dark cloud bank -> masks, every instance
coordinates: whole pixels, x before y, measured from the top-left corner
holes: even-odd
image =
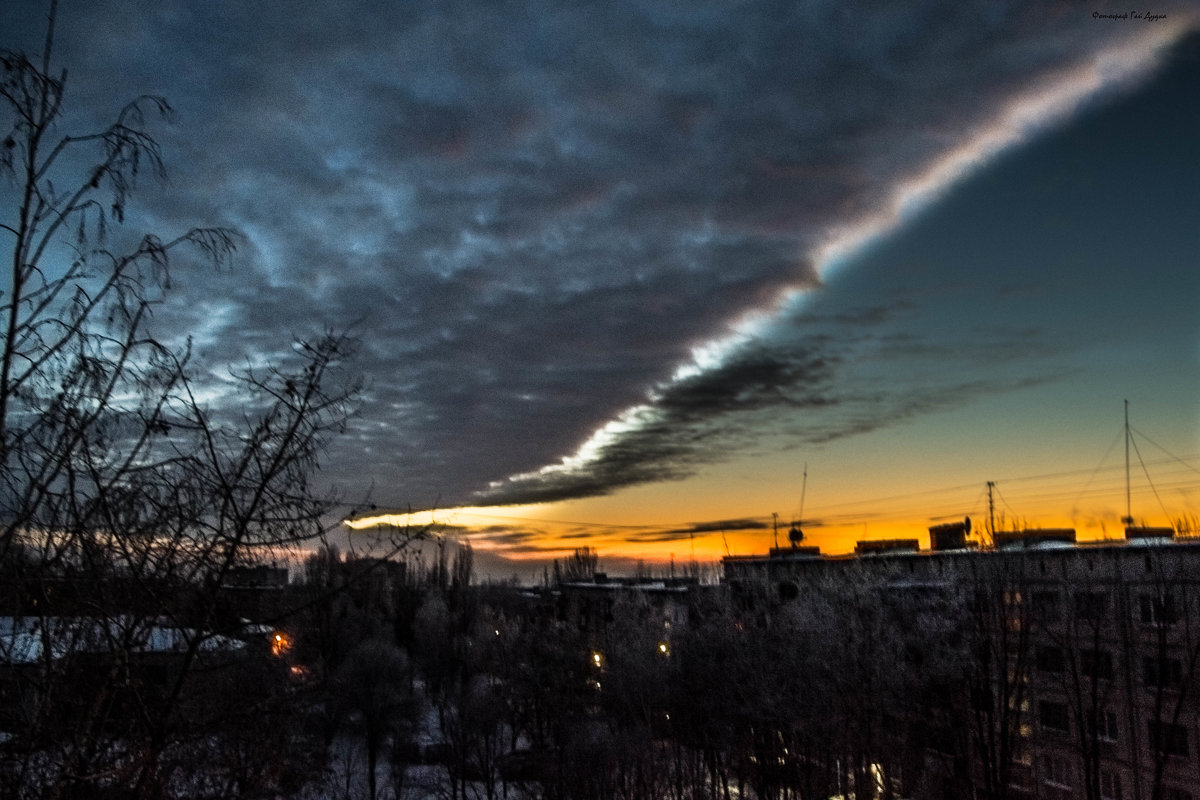
[[[125,227],[173,232],[195,223],[232,225],[247,236],[237,267],[228,275],[179,270],[176,291],[156,324],[194,335],[203,362],[215,366],[257,354],[281,357],[289,337],[349,323],[363,342],[360,367],[370,387],[349,435],[326,460],[327,473],[355,491],[371,484],[379,504],[418,507],[474,502],[510,503],[604,494],[622,486],[686,476],[700,465],[761,444],[764,430],[797,446],[870,430],[945,403],[1046,378],[1016,371],[988,379],[902,386],[861,366],[906,349],[918,368],[969,356],[887,325],[907,310],[895,296],[840,319],[787,319],[709,370],[672,382],[675,369],[745,311],[773,304],[780,290],[817,284],[809,256],[831,229],[872,213],[894,185],[974,134],[1010,97],[1140,33],[1131,25],[1100,24],[1078,2],[871,4],[778,2],[576,3],[432,0],[351,8],[329,2],[60,4],[59,57],[69,67],[73,125],[103,119],[133,94],[166,94],[178,109],[179,126],[161,131],[173,177],[168,187],[143,186],[144,212]],[[580,469],[536,472],[570,454],[616,414],[641,404],[646,413]],[[21,0],[9,9],[11,47],[39,48],[39,4]],[[997,328],[980,339],[980,349],[1009,346],[1019,334]]]

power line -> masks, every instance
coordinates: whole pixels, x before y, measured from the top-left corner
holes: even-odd
[[[977,514],[983,494],[980,481],[951,486],[842,502],[819,507],[812,515],[814,527],[835,525],[849,526],[889,517],[918,516],[941,518],[959,515],[964,509]],[[1092,469],[1078,469],[1003,478],[992,483],[1009,486],[1036,481],[1043,483],[1088,475],[1083,489],[1078,491],[1067,487],[1032,493],[1016,492],[1012,502],[1027,504],[1043,504],[1073,498],[1072,507],[1084,498],[1105,496],[1120,490],[1120,482],[1103,482],[1098,486],[1092,486],[1101,473],[1120,473],[1120,465],[1103,466],[1115,445],[1110,445],[1100,465]],[[666,530],[686,530],[697,525],[696,521],[658,524],[627,524],[496,514],[474,511],[461,511],[452,508],[443,510],[449,517],[462,516],[507,522],[536,523],[606,531],[652,532]],[[1196,460],[1197,456],[1180,457],[1172,454],[1160,445],[1143,436],[1148,441],[1170,457],[1141,463],[1149,478],[1148,467],[1174,464],[1194,473],[1200,471],[1186,459]],[[1192,488],[1196,485],[1191,479],[1170,475],[1167,483],[1159,482],[1158,486],[1166,490]],[[769,525],[771,515],[747,515],[738,519]],[[975,490],[974,499],[966,502],[959,494],[969,489]],[[1152,482],[1151,488],[1163,511],[1167,513],[1157,488]],[[1015,510],[1006,496],[1000,495],[1007,509],[1015,515]],[[866,510],[878,506],[888,506],[885,511]],[[711,533],[707,530],[694,533]]]
[[[1189,463],[1182,458],[1176,456],[1165,448],[1136,429],[1131,429],[1135,433],[1170,457],[1170,460],[1178,463],[1193,472],[1200,473],[1200,467]]]

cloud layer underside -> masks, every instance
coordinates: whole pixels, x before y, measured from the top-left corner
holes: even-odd
[[[1005,366],[1006,357],[1017,348],[1028,351],[1031,334],[1027,331],[995,330],[968,348],[955,341],[916,342],[911,335],[860,329],[841,339],[805,334],[802,343],[786,340],[771,346],[761,342],[738,351],[720,365],[668,384],[606,436],[600,436],[589,456],[497,482],[474,498],[478,504],[525,504],[604,495],[626,486],[688,478],[701,466],[766,447],[818,445],[881,428],[937,410],[958,407],[978,397],[1030,387],[1063,377],[1062,371],[1022,362]],[[895,374],[890,365],[902,352],[907,364],[906,375]],[[1046,344],[1041,355],[1052,360],[1055,351]],[[986,377],[979,377],[977,364],[989,364]],[[815,324],[803,320],[805,332]]]
[[[689,380],[667,384],[678,365],[745,311],[771,304],[782,288],[814,285],[810,255],[831,230],[872,213],[893,186],[966,139],[1013,95],[1135,34],[1133,26],[1099,25],[1078,2],[878,4],[870,8],[833,2],[498,2],[427,0],[350,13],[333,3],[155,4],[149,10],[111,2],[61,5],[58,52],[70,71],[71,123],[101,121],[138,92],[165,94],[179,110],[180,126],[161,131],[173,180],[166,188],[142,187],[145,206],[125,225],[132,237],[147,229],[170,233],[199,223],[233,225],[248,237],[233,274],[176,273],[176,292],[154,320],[160,333],[192,334],[206,364],[285,354],[288,337],[353,322],[363,342],[362,370],[370,387],[346,442],[325,459],[325,471],[349,486],[374,485],[380,504],[444,507],[471,499],[510,502],[594,495],[637,483],[681,476],[748,443],[769,409],[792,408],[788,433],[810,442],[870,429],[939,401],[936,397],[892,396],[884,385],[839,385],[845,349],[816,339],[766,343]],[[639,424],[604,445],[587,468],[543,472],[625,408],[648,408]],[[11,13],[18,45],[38,49],[40,3],[21,1]]]

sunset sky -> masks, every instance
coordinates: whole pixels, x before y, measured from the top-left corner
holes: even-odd
[[[222,273],[180,262],[153,326],[163,337],[193,336],[214,410],[238,412],[224,365],[286,360],[291,339],[347,326],[362,342],[355,370],[368,384],[351,428],[324,456],[321,473],[365,528],[340,534],[367,544],[374,523],[421,524],[429,515],[382,516],[388,511],[429,510],[447,536],[470,538],[482,568],[503,577],[587,544],[614,573],[638,560],[683,562],[766,551],[801,516],[808,543],[837,554],[861,539],[921,537],[931,523],[988,517],[987,481],[1004,525],[1075,526],[1083,537],[1119,536],[1125,508],[1124,400],[1131,410],[1133,517],[1156,526],[1200,514],[1200,28],[1193,2],[1165,2],[1141,12],[1109,2],[950,3],[425,1],[362,5],[297,0],[239,3],[60,1],[55,61],[68,70],[66,134],[104,123],[136,94],[164,94],[176,109],[175,124],[156,126],[172,176],[167,186],[145,181],[121,235],[176,234],[193,225],[231,225],[245,235],[235,267]],[[41,52],[47,3],[15,0],[0,10],[0,47]]]

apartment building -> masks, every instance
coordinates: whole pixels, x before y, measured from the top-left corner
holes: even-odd
[[[987,546],[971,545],[966,534],[970,527],[961,523],[930,530],[934,550],[918,551],[911,540],[861,543],[853,556],[824,557],[814,548],[780,548],[762,556],[725,558],[725,581],[734,597],[769,596],[774,603],[805,602],[805,585],[829,585],[828,580],[882,580],[892,601],[914,617],[936,597],[938,612],[958,615],[964,644],[962,669],[942,690],[940,707],[913,708],[914,721],[943,729],[930,736],[924,774],[912,793],[931,798],[993,797],[1107,800],[1189,800],[1200,797],[1200,541],[1176,538],[1170,529],[1128,528],[1124,539],[1081,544],[1070,529],[997,533]]]

